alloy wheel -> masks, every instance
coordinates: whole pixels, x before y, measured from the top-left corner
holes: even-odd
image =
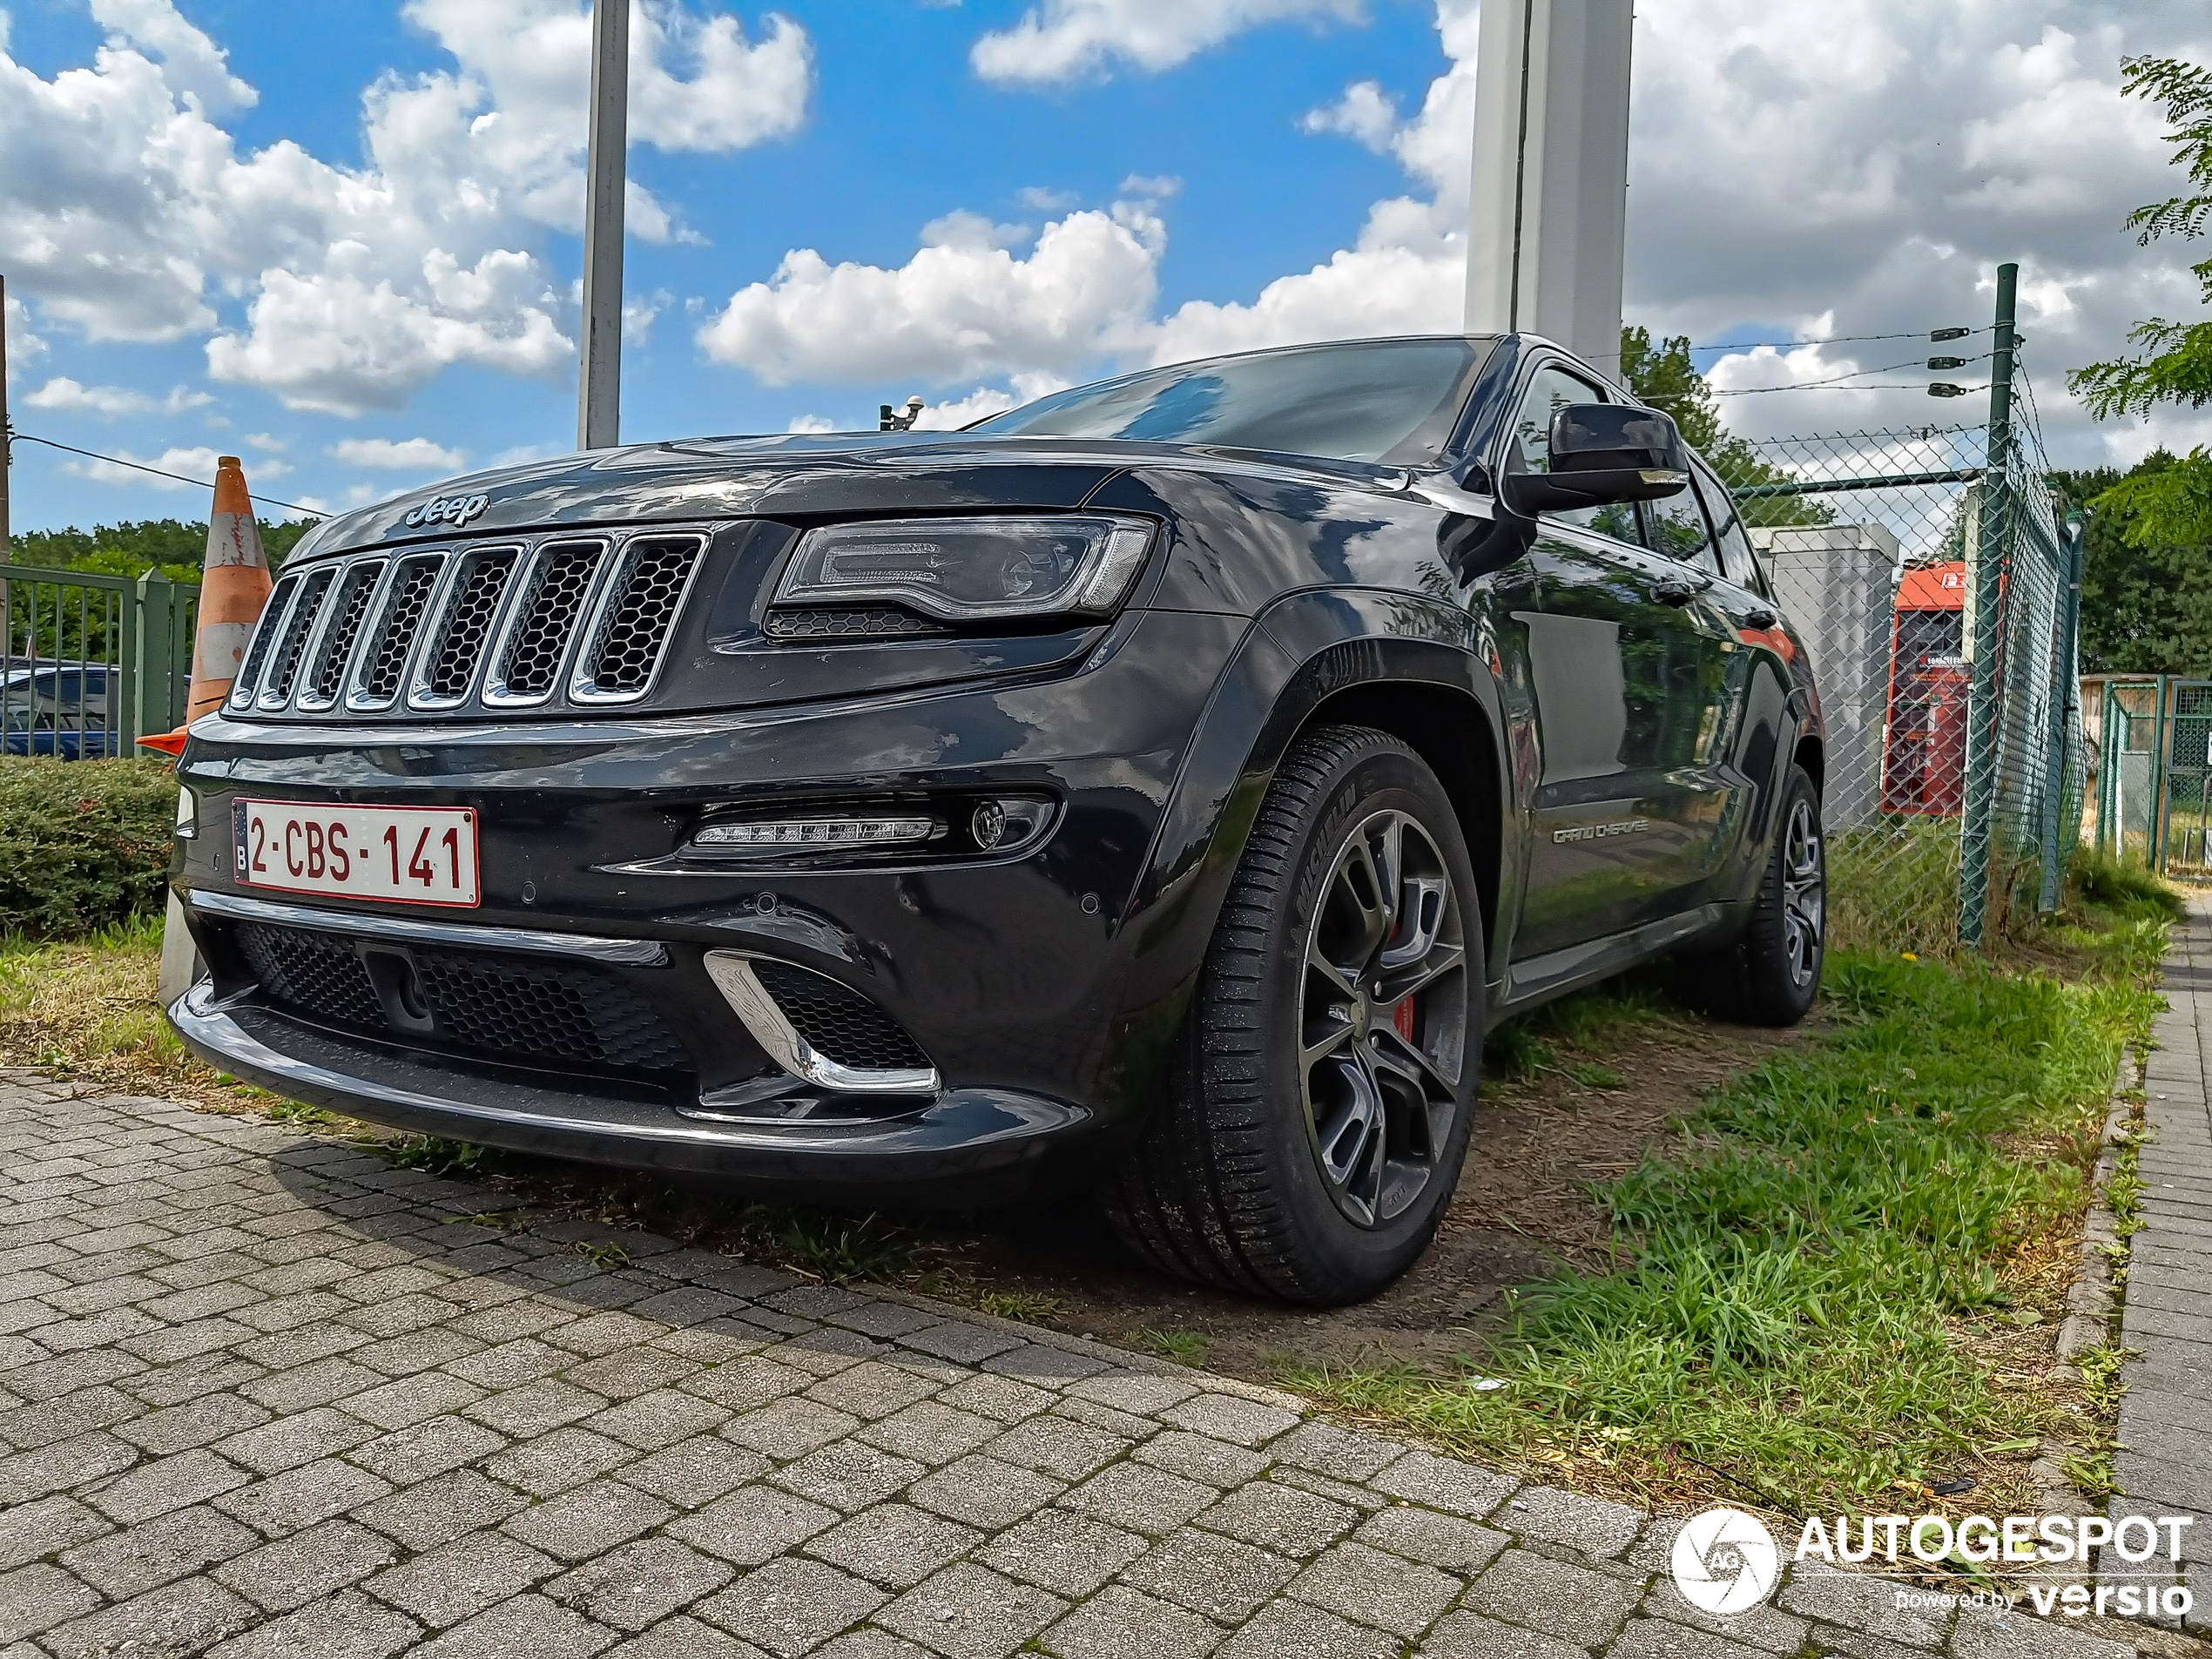
[[[1785,831],[1783,872],[1784,953],[1793,985],[1803,987],[1817,974],[1824,927],[1824,864],[1821,838],[1811,801],[1801,799],[1793,804]]]
[[[1350,832],[1333,857],[1309,927],[1299,994],[1300,1082],[1311,1148],[1324,1183],[1339,1210],[1361,1228],[1379,1228],[1406,1211],[1433,1181],[1453,1133],[1467,1046],[1468,1004],[1465,936],[1459,897],[1437,845],[1418,820],[1401,811],[1372,813]]]

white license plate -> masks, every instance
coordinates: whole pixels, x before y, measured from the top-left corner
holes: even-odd
[[[275,889],[422,905],[474,907],[480,903],[477,822],[472,808],[349,806],[240,799],[233,802],[236,867],[241,883]]]

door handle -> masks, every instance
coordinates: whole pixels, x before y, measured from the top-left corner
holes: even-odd
[[[1654,589],[1655,597],[1662,603],[1675,607],[1686,605],[1696,597],[1701,590],[1698,585],[1676,578],[1668,578],[1658,583]]]
[[[1771,609],[1761,607],[1746,612],[1742,618],[1742,625],[1756,631],[1770,629],[1775,626],[1779,619],[1776,612]]]

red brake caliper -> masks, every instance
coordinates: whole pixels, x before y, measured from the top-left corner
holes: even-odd
[[[1392,1023],[1399,1035],[1409,1042],[1413,1040],[1415,1029],[1415,998],[1408,995],[1392,1011]]]

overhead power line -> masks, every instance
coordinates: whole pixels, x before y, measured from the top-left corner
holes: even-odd
[[[85,457],[212,490],[214,487],[212,481],[196,479],[125,458],[105,455],[17,430],[9,435],[13,441],[33,442]],[[320,516],[327,516],[328,509],[311,507],[248,490],[252,499]]]

